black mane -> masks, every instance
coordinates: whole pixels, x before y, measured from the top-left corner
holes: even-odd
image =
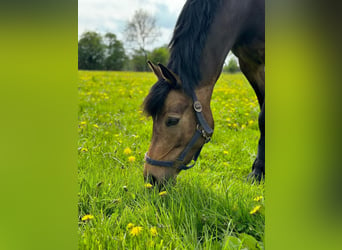
[[[209,28],[214,18],[215,13],[221,2],[221,0],[188,0],[185,4],[178,18],[173,34],[173,36],[169,44],[170,52],[170,58],[167,67],[179,76],[181,80],[184,92],[191,96],[191,92],[199,83],[201,79],[200,65],[201,55],[205,45]],[[158,81],[151,89],[149,94],[144,101],[144,111],[149,115],[155,117],[160,111],[164,104],[164,101],[172,87],[164,81]]]

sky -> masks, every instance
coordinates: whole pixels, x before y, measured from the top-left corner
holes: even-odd
[[[161,35],[159,39],[155,43],[150,45],[147,49],[150,49],[164,45],[169,43],[178,16],[186,0],[78,0],[78,39],[86,31],[95,31],[103,35],[107,32],[110,32],[115,34],[119,40],[123,41],[124,39],[123,33],[126,22],[133,17],[135,11],[139,9],[143,9],[156,17],[156,24],[160,27]]]

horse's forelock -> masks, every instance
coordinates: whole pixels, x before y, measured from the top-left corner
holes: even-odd
[[[143,104],[143,109],[145,113],[149,116],[155,117],[156,115],[160,113],[162,108],[163,108],[165,100],[168,94],[172,88],[172,85],[167,82],[168,81],[161,80],[159,81],[153,85],[149,93],[146,97]]]

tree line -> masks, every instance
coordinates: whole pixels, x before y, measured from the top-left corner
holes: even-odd
[[[133,49],[133,52],[129,57],[125,49],[122,41],[118,40],[116,35],[112,33],[107,33],[103,36],[96,32],[92,31],[84,32],[78,42],[78,68],[81,70],[113,70],[118,71],[122,70],[143,71],[147,70],[146,65],[147,58],[148,59],[155,62],[166,64],[169,56],[167,45],[149,51],[140,48],[136,49]]]
[[[131,47],[133,52],[129,54],[126,52],[122,41],[118,40],[115,34],[108,32],[103,36],[96,32],[90,31],[83,33],[78,43],[78,68],[88,70],[119,70],[142,71],[149,70],[146,63],[148,59],[155,62],[166,64],[169,56],[167,45],[148,51],[146,48],[147,44],[152,44],[157,40],[160,35],[160,31],[156,24],[156,19],[146,11],[140,9],[135,12],[133,18],[127,21],[124,33],[125,41],[127,46]]]

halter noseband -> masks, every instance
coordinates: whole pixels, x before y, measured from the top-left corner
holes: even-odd
[[[195,164],[199,156],[203,146],[203,144],[200,148],[195,154],[193,158],[193,164],[188,166],[183,163],[186,156],[200,137],[202,137],[205,139],[205,143],[209,142],[213,133],[213,129],[209,126],[204,117],[202,113],[202,106],[198,99],[194,91],[192,94],[193,104],[193,108],[195,112],[197,120],[196,131],[192,138],[185,148],[175,161],[161,161],[150,158],[146,152],[144,160],[149,164],[154,166],[165,167],[172,167],[179,164],[178,170],[186,170],[192,168]]]

